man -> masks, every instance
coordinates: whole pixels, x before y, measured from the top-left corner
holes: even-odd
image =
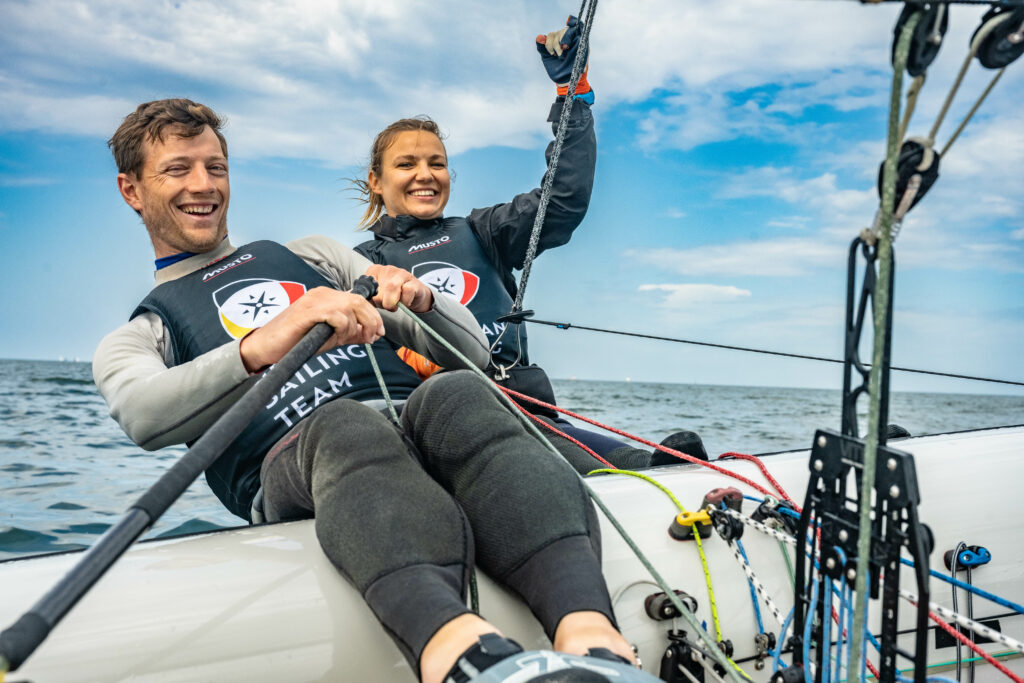
[[[284,386],[251,425],[205,473],[211,488],[231,511],[247,520],[257,491],[262,490],[263,512],[268,521],[314,517],[317,536],[327,556],[359,591],[423,682],[460,681],[518,651],[464,604],[468,573],[474,563],[526,601],[559,651],[633,660],[627,644],[615,628],[609,597],[600,570],[598,523],[578,477],[527,433],[481,381],[465,372],[444,373],[424,383],[393,352],[402,344],[447,367],[457,367],[457,359],[395,309],[401,301],[481,367],[488,361],[486,343],[470,312],[446,297],[438,297],[405,270],[373,264],[327,238],[305,238],[285,245],[259,241],[236,249],[227,239],[228,156],[219,118],[211,109],[186,99],[147,102],[127,117],[109,142],[118,166],[117,184],[124,200],[141,216],[155,250],[157,284],[126,324],[103,339],[93,360],[94,378],[116,421],[146,450],[194,440],[319,321],[333,326],[335,335]],[[371,344],[392,398],[405,401],[400,425],[392,425],[370,402],[382,398],[364,344]],[[363,273],[376,277],[380,290],[371,302],[345,291]]]

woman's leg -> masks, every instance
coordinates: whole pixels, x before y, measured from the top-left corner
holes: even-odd
[[[600,563],[600,532],[596,513],[578,476],[562,459],[548,452],[479,378],[468,372],[452,372],[434,376],[415,391],[406,402],[402,418],[407,432],[416,444],[427,471],[459,501],[474,531],[478,566],[524,598],[553,642],[574,644],[574,653],[583,654],[572,636],[578,628],[559,631],[562,620],[573,613],[587,613],[601,619],[587,621],[588,628],[603,619],[604,637],[591,632],[597,641],[586,647],[607,647],[624,656],[633,657],[625,641],[614,629],[614,618]],[[566,623],[573,627],[576,617]]]
[[[269,521],[315,516],[316,534],[328,558],[353,583],[414,668],[430,681],[428,673],[440,669],[442,676],[481,633],[497,630],[471,613],[465,603],[468,567],[472,564],[473,543],[470,528],[459,505],[424,470],[410,454],[398,430],[377,411],[351,400],[339,399],[322,406],[291,430],[267,455],[261,473],[265,512]]]

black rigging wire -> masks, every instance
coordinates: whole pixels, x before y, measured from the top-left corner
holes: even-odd
[[[576,329],[687,344],[770,355],[833,363],[844,364],[844,360],[817,356],[799,354],[708,342],[630,332],[577,325],[571,323],[547,321],[530,318],[525,318],[526,322],[551,326],[565,330],[572,328]],[[890,370],[912,373],[1003,384],[1018,386],[1024,386],[1024,382],[974,376],[959,374],[891,366]],[[868,363],[864,367],[871,367]]]

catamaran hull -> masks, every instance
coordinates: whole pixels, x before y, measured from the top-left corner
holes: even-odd
[[[136,545],[84,598],[18,672],[8,675],[8,681],[58,682],[91,681],[412,681],[415,677],[360,598],[322,555],[309,521],[234,529]],[[1024,476],[1024,429],[1019,427],[905,440],[898,447],[915,455],[922,499],[919,517],[932,527],[937,542],[931,565],[940,570],[942,553],[963,541],[990,549],[992,562],[974,571],[974,584],[1019,604],[1024,602],[1024,498],[1018,491]],[[673,540],[666,532],[677,511],[670,499],[649,483],[624,476],[591,477],[591,484],[673,588],[684,590],[698,600],[698,617],[714,633],[705,578],[694,543]],[[686,628],[682,621],[653,621],[644,611],[644,598],[659,591],[632,552],[604,520],[604,568],[622,631],[638,648],[646,670],[657,673],[671,627]],[[704,542],[723,636],[733,642],[737,661],[753,657],[756,622],[747,580],[727,545],[715,535]],[[44,594],[80,557],[80,552],[0,562],[0,625],[7,626]],[[480,600],[482,614],[529,649],[549,645],[525,605],[481,575]],[[792,607],[794,594],[779,542],[747,528],[743,539],[752,567],[785,614]],[[731,485],[750,495],[760,495],[733,479],[698,466],[685,464],[648,471],[689,509],[695,510],[706,492]],[[807,451],[768,455],[763,461],[800,505],[808,478]],[[975,616],[986,619],[997,617],[1003,633],[1024,641],[1024,616],[975,597]],[[953,647],[936,648],[935,629],[929,635],[931,673],[952,676]],[[722,466],[768,486],[752,463],[721,460]],[[950,586],[933,579],[930,586],[934,601],[951,608]],[[750,660],[742,666],[758,680],[767,680],[773,667],[770,659],[761,671]],[[1001,680],[1003,675],[979,661],[976,681]],[[900,630],[913,629],[912,606],[901,604]],[[780,627],[761,603],[765,629],[778,635]],[[1016,673],[1024,673],[1024,659],[1011,657],[1002,661]],[[903,587],[916,592],[909,569],[902,574]],[[983,649],[999,653],[1004,647],[986,643]],[[900,646],[911,648],[910,635],[903,635]]]

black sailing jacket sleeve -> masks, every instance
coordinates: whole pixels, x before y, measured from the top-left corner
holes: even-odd
[[[575,98],[554,179],[543,230],[539,241],[537,253],[566,244],[574,231],[586,215],[593,186],[596,160],[596,141],[593,119],[589,104]],[[519,269],[523,267],[531,233],[540,202],[541,187],[519,195],[509,202],[486,208],[473,210],[467,218],[485,251],[505,277],[510,277],[512,269]],[[554,102],[548,119],[555,134],[563,102],[561,97]],[[554,141],[547,146],[546,157],[550,165]]]

